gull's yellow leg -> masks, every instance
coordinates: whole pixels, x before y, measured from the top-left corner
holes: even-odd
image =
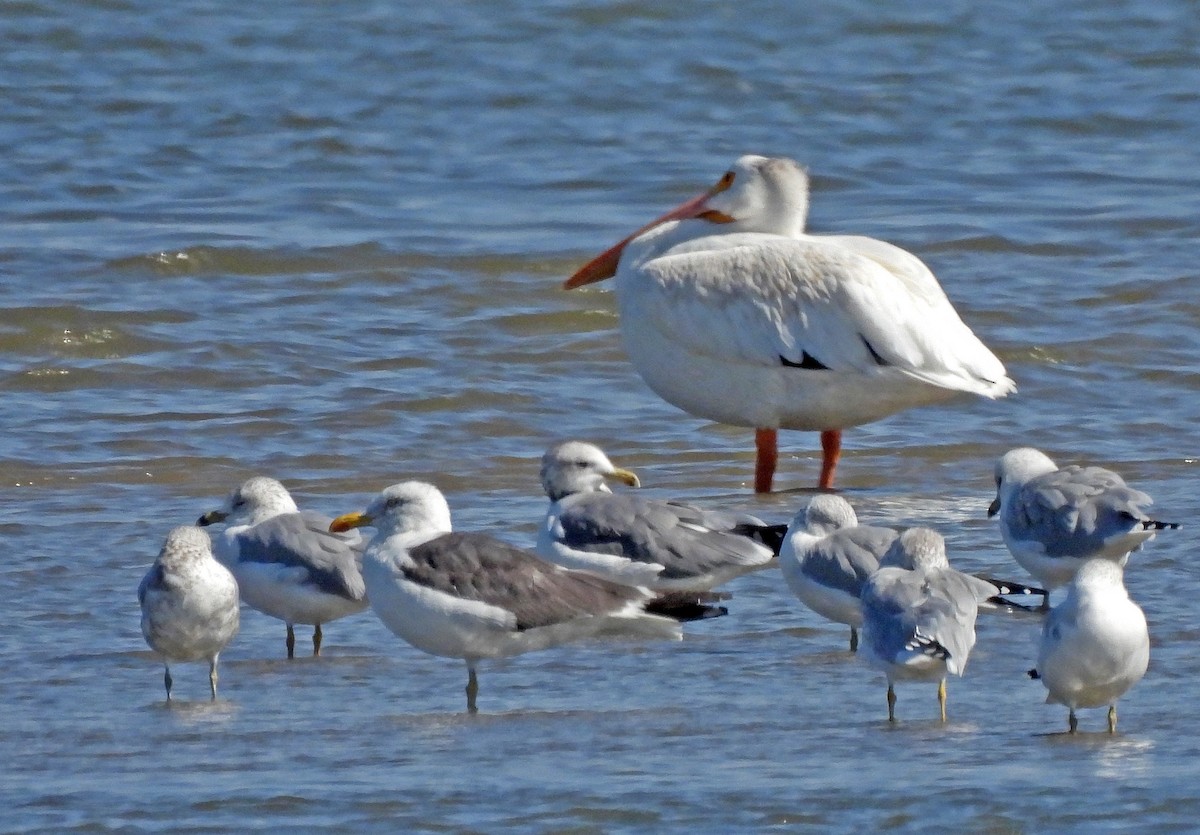
[[[946,709],[947,694],[946,687],[946,679],[942,678],[939,684],[938,693],[938,698],[940,709],[941,720],[944,724],[947,720]]]
[[[1116,734],[1117,718],[1117,714],[1115,704],[1109,706],[1108,715],[1108,728],[1110,734]]]

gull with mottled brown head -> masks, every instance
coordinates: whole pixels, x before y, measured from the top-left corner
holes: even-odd
[[[713,187],[635,232],[579,269],[563,286],[572,289],[615,276],[622,341],[635,368],[655,394],[688,413],[717,422],[756,428],[755,491],[770,492],[777,462],[777,429],[820,430],[823,452],[820,488],[832,487],[844,429],[875,421],[908,408],[941,402],[965,393],[996,399],[1016,390],[1001,361],[977,338],[959,316],[928,267],[914,255],[891,244],[861,236],[816,236],[805,233],[809,188],[807,172],[793,160],[749,155],[739,158]]]
[[[611,582],[590,574],[564,569],[485,533],[452,533],[449,507],[442,493],[431,484],[409,481],[386,488],[363,511],[341,515],[330,524],[331,531],[340,532],[367,525],[378,529],[363,555],[363,573],[372,609],[390,631],[413,646],[432,655],[464,659],[468,667],[467,708],[473,714],[477,709],[477,666],[482,660],[516,655],[584,639],[610,637],[681,639],[678,622],[644,611],[653,594],[646,589]]]
[[[237,633],[239,625],[238,587],[232,574],[214,558],[209,537],[202,529],[190,526],[181,526],[170,530],[156,560],[139,585],[138,598],[141,609],[141,629],[147,644],[164,659],[164,684],[169,702],[173,683],[170,662],[208,661],[211,698],[216,700],[218,676],[217,670],[219,654]]]
[[[253,477],[232,491],[221,509],[205,513],[197,523],[203,526],[225,521],[225,531],[215,539],[215,554],[237,577],[243,601],[256,610],[285,622],[287,658],[294,658],[294,624],[313,624],[313,656],[320,655],[323,624],[367,609],[365,586],[361,574],[361,553],[365,545],[358,531],[336,534],[328,532],[331,517],[310,510],[300,510],[283,484],[273,478]]]

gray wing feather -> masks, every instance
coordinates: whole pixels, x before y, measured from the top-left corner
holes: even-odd
[[[512,612],[516,618],[518,631],[559,623],[582,617],[608,614],[623,610],[630,602],[647,599],[642,590],[604,580],[582,572],[572,572],[546,562],[528,552],[486,534],[476,533],[448,533],[408,550],[412,564],[401,569],[408,580],[459,598],[486,603]]]
[[[332,533],[327,530],[332,518],[312,511],[281,514],[252,527],[238,536],[240,562],[272,563],[308,569],[309,581],[325,593],[338,595],[351,600],[362,600],[366,593],[361,574],[361,561],[364,545],[358,532]]]
[[[944,648],[950,658],[964,664],[974,642],[974,624],[977,612],[977,601],[973,590],[954,569],[919,573],[897,568],[883,568],[865,584],[862,595],[864,618],[869,621],[875,652],[883,658],[895,658],[919,637],[932,641]]]
[[[1129,487],[1118,474],[1104,468],[1069,466],[1032,480],[1018,492],[1009,521],[1010,531],[1019,539],[1041,541],[1050,556],[1084,557],[1102,549],[1107,539],[1127,533],[1148,517],[1143,509],[1153,503],[1147,494]]]
[[[859,596],[865,581],[879,569],[879,559],[887,550],[898,535],[897,531],[883,527],[858,526],[835,531],[816,544],[806,553],[801,569],[805,575],[824,586],[846,592],[854,596]]]
[[[648,501],[620,494],[589,493],[570,497],[563,501],[559,520],[563,531],[562,542],[575,550],[625,557],[636,562],[664,565],[663,579],[685,579],[721,566],[761,564],[766,561],[761,544],[743,535],[712,529],[712,521],[730,521],[734,524],[743,524],[752,517],[702,510],[675,503]]]
[[[144,604],[146,595],[151,589],[159,589],[165,587],[165,573],[162,565],[156,562],[147,572],[142,579],[139,585],[137,593],[139,604]]]

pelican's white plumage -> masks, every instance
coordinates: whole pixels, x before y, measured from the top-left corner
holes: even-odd
[[[156,560],[139,585],[138,597],[142,615],[141,627],[146,643],[164,659],[166,696],[170,701],[173,682],[169,662],[209,661],[211,697],[216,700],[218,655],[237,633],[239,625],[239,601],[237,584],[231,572],[214,558],[209,537],[202,529],[190,526],[179,526],[169,532]]]
[[[449,507],[435,486],[413,480],[386,488],[363,512],[344,514],[330,524],[335,532],[366,525],[378,528],[363,557],[363,573],[373,611],[394,634],[428,654],[465,659],[469,672],[467,691],[468,711],[475,712],[478,687],[476,666],[483,659],[510,656],[589,638],[608,637],[682,638],[676,621],[644,611],[653,596],[647,589],[614,583],[584,572],[573,571],[545,562],[531,553],[482,533],[452,533]]]
[[[1145,675],[1149,661],[1150,643],[1146,619],[1140,607],[1130,599],[1124,585],[1122,565],[1105,559],[1086,560],[1074,575],[1066,599],[1051,610],[1044,623],[1036,670],[1030,671],[1031,676],[1041,679],[1048,691],[1047,702],[1062,704],[1069,708],[1069,730],[1073,733],[1077,728],[1076,709],[1108,706],[1108,731],[1116,733],[1116,701]]]
[[[758,429],[757,491],[769,491],[775,464],[775,429],[821,430],[824,453],[821,487],[832,487],[842,429],[871,422],[908,408],[938,402],[963,392],[996,399],[1016,389],[999,360],[963,323],[930,270],[916,256],[890,244],[862,236],[817,236],[804,233],[808,207],[808,179],[805,170],[790,159],[742,156],[715,187],[647,226],[580,269],[564,286],[570,289],[615,275],[622,339],[634,366],[653,391],[671,403],[701,418]]]
[[[1118,473],[1102,467],[1073,465],[1059,468],[1052,459],[1037,449],[1026,447],[1009,450],[995,464],[997,495],[987,510],[990,517],[999,514],[1001,534],[1014,559],[1050,590],[1069,583],[1085,560],[1102,557],[1125,566],[1129,553],[1155,537],[1158,530],[1178,528],[1178,524],[1154,520],[1146,513],[1153,500],[1145,492],[1129,487]]]
[[[320,654],[323,624],[365,610],[367,605],[360,563],[364,543],[358,531],[335,534],[327,530],[332,518],[313,511],[301,511],[285,487],[277,480],[262,476],[249,479],[231,492],[222,508],[199,517],[200,526],[225,521],[226,528],[214,541],[215,556],[232,571],[238,582],[242,600],[255,609],[285,622],[287,658],[294,657],[294,624],[312,624],[314,656]]]

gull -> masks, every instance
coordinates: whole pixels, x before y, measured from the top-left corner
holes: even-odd
[[[360,565],[363,540],[357,531],[340,534],[329,533],[330,517],[311,511],[300,511],[285,487],[276,479],[260,476],[247,480],[230,494],[222,508],[202,515],[197,524],[204,526],[225,521],[225,530],[215,541],[215,554],[236,576],[243,601],[254,609],[286,622],[287,658],[294,658],[294,624],[314,624],[313,655],[319,656],[322,640],[322,624],[365,610],[368,604]]]
[[[1068,584],[1081,564],[1089,558],[1103,558],[1125,565],[1130,552],[1156,536],[1158,530],[1179,528],[1178,524],[1154,520],[1145,513],[1153,500],[1145,493],[1127,486],[1119,474],[1097,466],[1068,466],[1060,469],[1048,456],[1036,449],[1026,447],[1007,451],[995,464],[996,497],[987,510],[989,517],[999,514],[1002,537],[1016,561],[1050,590]]]
[[[700,509],[683,503],[654,500],[611,491],[606,482],[611,479],[636,488],[640,483],[634,472],[614,466],[600,447],[576,440],[553,444],[541,458],[541,483],[551,503],[538,533],[536,551],[545,559],[568,568],[587,571],[610,580],[664,592],[680,592],[706,599],[705,593],[737,576],[772,565],[777,550],[764,543],[781,541],[784,526],[771,526],[750,515]]]
[[[806,508],[797,513],[784,539],[780,552],[780,569],[789,588],[803,603],[822,617],[850,627],[850,652],[857,651],[859,641],[858,630],[864,624],[860,597],[864,584],[879,568],[879,561],[897,538],[899,532],[890,528],[859,525],[856,513],[848,501],[834,494],[819,494],[811,499]]]
[[[413,646],[432,655],[463,659],[468,667],[467,710],[477,712],[477,667],[481,660],[515,655],[588,638],[619,637],[682,639],[677,621],[644,611],[654,594],[646,589],[611,582],[590,574],[562,568],[485,533],[451,533],[450,510],[442,493],[431,484],[411,480],[387,487],[363,511],[340,515],[329,526],[335,532],[371,525],[377,529],[363,556],[363,574],[373,611],[390,631]]]
[[[868,579],[862,590],[864,660],[887,675],[889,721],[895,721],[895,680],[937,680],[941,721],[946,722],[946,675],[962,675],[976,639],[975,624],[979,604],[996,592],[993,584],[952,569],[947,559],[943,537],[931,528],[911,528],[900,534],[881,560],[881,568]]]
[[[213,557],[210,539],[204,531],[192,526],[179,526],[169,532],[157,558],[138,586],[138,598],[141,609],[141,629],[148,646],[164,658],[166,698],[170,700],[173,681],[169,663],[209,660],[211,699],[216,700],[218,677],[218,656],[237,633],[239,625],[238,587],[232,574]]]
[[[832,488],[844,429],[879,420],[896,412],[969,394],[996,399],[1016,390],[1003,365],[961,319],[931,271],[916,256],[892,244],[862,236],[818,236],[805,233],[809,199],[808,173],[792,159],[746,155],[738,159],[713,187],[647,225],[587,263],[562,285],[568,290],[614,276],[621,337],[634,368],[653,391],[672,405],[701,418],[756,429],[755,492],[770,492],[778,456],[777,429],[820,431],[823,454],[819,487]]]
[[[780,568],[789,587],[804,604],[821,616],[850,627],[850,652],[857,651],[863,619],[861,599],[862,588],[898,536],[898,531],[892,528],[859,525],[856,513],[848,501],[835,494],[818,494],[793,518],[780,550]],[[983,609],[1027,609],[1032,608],[1006,599],[1002,595],[1046,595],[1046,590],[1009,581],[979,577],[990,589],[975,585],[980,592],[988,591],[988,596],[980,604]]]
[[[1066,598],[1049,612],[1043,627],[1036,669],[1029,671],[1030,677],[1041,680],[1048,690],[1047,702],[1068,706],[1069,733],[1077,732],[1076,709],[1108,706],[1108,732],[1116,733],[1116,701],[1145,675],[1149,661],[1150,645],[1146,619],[1140,607],[1130,599],[1123,582],[1123,566],[1107,559],[1088,559],[1081,564],[1070,584]]]

